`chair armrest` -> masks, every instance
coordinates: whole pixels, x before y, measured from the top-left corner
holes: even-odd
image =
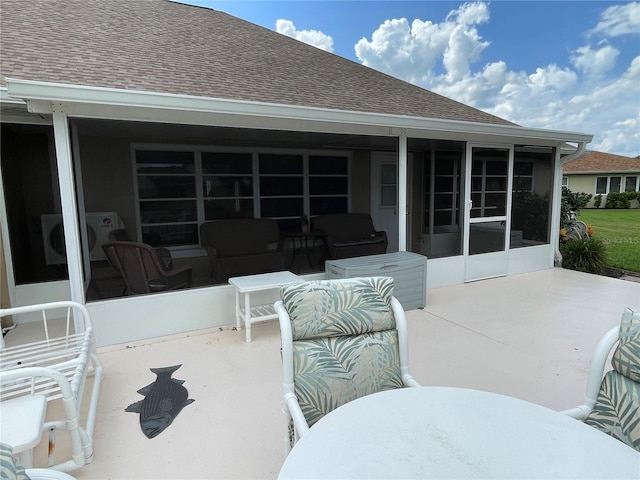
[[[587,405],[583,405],[576,407],[558,412],[560,413],[569,416],[578,420],[584,420],[588,416],[592,409],[593,408]]]
[[[159,259],[162,267],[166,271],[170,271],[173,266],[173,261],[171,253],[167,248],[159,247],[154,249]]]
[[[295,432],[299,438],[303,436],[309,429],[309,427],[302,411],[299,405],[297,398],[294,393],[290,392],[284,395],[284,403],[292,418],[294,423]]]
[[[593,408],[596,402],[602,381],[607,360],[612,349],[619,340],[619,334],[620,326],[616,326],[611,329],[601,338],[596,347],[591,363],[584,400],[583,404],[571,409],[561,411],[561,413],[568,415],[574,418],[583,419],[587,417]]]

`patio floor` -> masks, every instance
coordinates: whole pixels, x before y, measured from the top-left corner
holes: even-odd
[[[283,416],[280,403],[281,385],[280,345],[278,324],[274,321],[254,325],[252,343],[244,343],[244,333],[229,328],[204,330],[148,341],[99,348],[105,372],[97,418],[93,463],[72,473],[77,479],[196,479],[276,478],[283,461]],[[411,373],[422,385],[442,385],[468,387],[510,395],[556,409],[569,408],[582,402],[590,358],[598,339],[611,327],[617,325],[624,307],[640,308],[640,283],[558,269],[470,283],[427,291],[427,308],[407,312]],[[183,364],[174,377],[182,380],[195,402],[185,407],[168,429],[153,439],[147,439],[140,430],[138,415],[123,411],[130,404],[143,398],[135,391],[155,380],[149,368]]]

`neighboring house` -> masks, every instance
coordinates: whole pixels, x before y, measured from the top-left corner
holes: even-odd
[[[593,195],[602,195],[601,207],[604,207],[608,193],[635,192],[640,191],[640,158],[634,158],[594,151],[589,151],[563,166],[563,186],[574,192],[581,192]],[[593,198],[588,205],[593,206]]]
[[[271,217],[285,225],[303,216],[337,212],[370,212],[377,229],[388,231],[389,251],[408,250],[425,254],[428,259],[427,288],[431,288],[491,277],[551,268],[557,247],[562,164],[583,152],[593,135],[523,127],[219,11],[166,1],[35,1],[3,0],[0,4],[0,96],[2,139],[2,231],[9,295],[13,306],[67,297],[85,303],[87,283],[98,274],[95,265],[104,262],[85,225],[95,220],[94,212],[116,212],[133,238],[171,249],[176,263],[191,265],[201,278],[206,278],[206,255],[199,245],[198,228],[203,222],[228,217]],[[201,287],[162,294],[88,302],[100,345],[232,323],[234,319],[233,290],[227,285]],[[47,230],[49,214],[62,221],[57,232]],[[561,150],[569,144],[573,153]]]

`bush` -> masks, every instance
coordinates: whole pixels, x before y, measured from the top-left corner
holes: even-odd
[[[585,207],[591,199],[593,195],[579,192],[576,193],[572,192],[567,188],[562,188],[561,209],[561,221],[560,228],[566,228],[575,218],[581,209]]]
[[[603,241],[598,238],[574,239],[560,244],[560,251],[563,257],[562,264],[563,268],[575,270],[588,273],[600,274],[604,271],[605,265],[605,253],[606,247]]]
[[[600,208],[602,201],[602,194],[599,194],[594,197],[594,207],[596,208]]]
[[[640,200],[640,192],[623,192],[621,193],[609,193],[607,197],[605,208],[616,209],[626,209],[630,208],[630,202],[635,199]]]

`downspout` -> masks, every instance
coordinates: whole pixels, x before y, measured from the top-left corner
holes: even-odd
[[[552,247],[553,257],[550,261],[550,266],[561,266],[562,258],[559,249],[560,237],[557,231],[554,232],[554,228],[559,229],[560,222],[561,206],[562,188],[563,166],[569,162],[574,160],[583,155],[586,150],[587,142],[579,142],[576,151],[564,157],[560,157],[560,147],[558,146],[556,157],[556,166],[554,178],[554,186],[553,190],[554,194],[551,223],[552,227]]]

